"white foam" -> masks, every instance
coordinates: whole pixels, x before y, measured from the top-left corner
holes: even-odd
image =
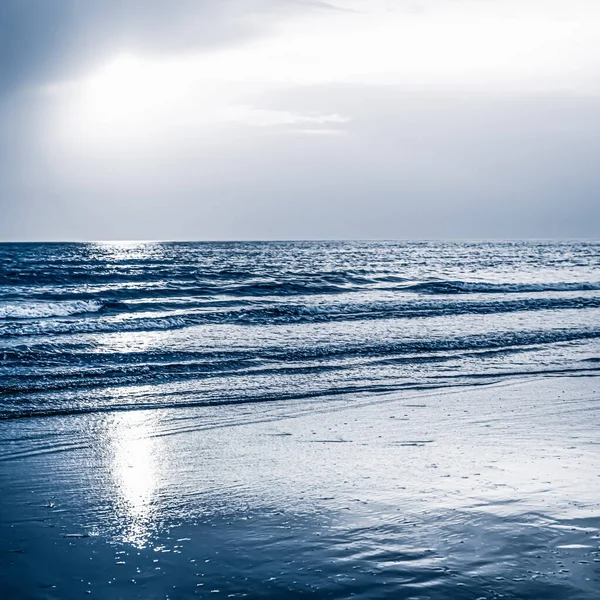
[[[62,317],[91,312],[97,312],[103,308],[103,302],[99,300],[73,300],[75,301],[51,302],[36,301],[28,302],[0,303],[0,318],[25,319],[31,319],[53,317]]]

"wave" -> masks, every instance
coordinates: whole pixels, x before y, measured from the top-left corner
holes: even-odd
[[[294,294],[313,289],[326,291],[351,286],[366,286],[379,282],[401,282],[407,279],[392,275],[379,275],[364,269],[355,269],[313,272],[280,270],[277,274],[262,270],[237,271],[229,269],[200,270],[191,266],[168,265],[157,268],[147,264],[120,266],[108,265],[66,270],[49,268],[46,264],[39,264],[38,269],[25,271],[21,269],[8,272],[0,270],[0,285],[41,286],[63,286],[72,285],[79,286],[104,284],[140,286],[146,284],[151,287],[177,288],[181,289],[192,288],[203,294],[221,293],[223,289],[234,293],[255,294],[260,295],[279,291],[284,294]]]
[[[600,339],[600,329],[560,329],[562,330],[496,333],[437,339],[410,339],[392,342],[370,343],[326,344],[301,347],[276,347],[260,349],[223,351],[217,355],[210,350],[203,352],[160,352],[156,354],[123,353],[99,354],[92,352],[77,352],[62,356],[63,364],[56,364],[54,353],[27,348],[4,352],[4,360],[20,363],[24,361],[36,363],[25,380],[17,373],[3,377],[0,394],[47,393],[88,388],[111,388],[135,385],[170,384],[180,381],[222,377],[229,379],[231,386],[235,377],[260,376],[279,377],[287,373],[315,376],[327,372],[341,373],[357,366],[355,358],[378,369],[384,364],[422,365],[424,361],[438,363],[465,358],[485,360],[491,350],[495,353],[531,350],[554,344]],[[464,372],[457,377],[466,376]]]
[[[419,283],[400,288],[406,291],[416,292],[424,294],[498,293],[524,293],[578,291],[595,291],[600,290],[600,282],[568,282],[546,283],[498,283],[472,282],[456,280],[440,280]]]
[[[52,401],[48,404],[16,404],[6,403],[0,407],[0,421],[28,418],[54,417],[142,410],[198,408],[212,406],[258,404],[287,401],[297,401],[322,398],[324,400],[342,396],[358,396],[367,394],[371,397],[402,391],[418,390],[422,392],[489,385],[515,378],[522,379],[526,377],[597,376],[598,369],[590,368],[554,369],[550,368],[545,370],[500,371],[459,376],[453,381],[451,377],[441,378],[437,381],[413,381],[401,383],[381,384],[376,383],[343,385],[324,389],[283,391],[276,393],[267,393],[244,395],[233,395],[229,392],[224,396],[203,396],[193,392],[171,392],[167,397],[162,389],[156,396],[152,395],[132,401],[129,394],[122,397],[109,396],[98,402],[97,396],[90,402],[79,393],[77,402]]]
[[[115,306],[115,303],[99,299],[97,300],[79,300],[56,302],[45,302],[41,301],[23,302],[4,303],[0,304],[0,318],[5,319],[35,319],[57,317],[66,317],[80,314],[95,313],[100,311],[110,306]]]
[[[131,305],[126,303],[102,301],[82,301],[59,303],[30,303],[23,308],[21,314],[16,311],[8,314],[19,321],[0,323],[0,337],[154,331],[174,329],[210,324],[230,324],[247,326],[334,322],[339,321],[365,321],[387,319],[408,319],[468,315],[482,315],[549,310],[576,310],[600,308],[600,297],[552,298],[528,298],[517,300],[479,301],[376,301],[363,303],[309,304],[280,304],[251,308],[245,306],[220,308],[212,306],[207,310],[203,305],[191,300],[185,303],[138,303]],[[92,313],[95,318],[71,319],[59,319],[63,317]],[[116,313],[128,310],[127,319]],[[110,314],[97,314],[110,310]],[[177,308],[177,312],[169,312],[173,308]]]
[[[366,275],[350,272],[349,273],[305,274],[273,278],[257,276],[248,276],[237,279],[222,278],[218,276],[187,280],[178,280],[172,277],[149,279],[137,282],[136,278],[125,279],[121,282],[101,283],[99,277],[85,284],[77,284],[72,281],[67,285],[60,285],[55,281],[46,285],[0,285],[0,294],[10,302],[10,310],[27,316],[14,318],[31,318],[21,308],[20,298],[25,296],[35,311],[47,313],[38,316],[64,316],[77,313],[61,312],[60,304],[71,302],[103,302],[106,307],[111,301],[117,306],[119,302],[138,301],[155,301],[157,307],[162,300],[166,306],[184,297],[196,301],[223,303],[306,296],[335,296],[355,292],[380,291],[421,296],[482,294],[541,294],[545,292],[579,292],[600,291],[600,282],[587,281],[571,282],[515,283],[499,283],[456,280],[433,280],[416,282],[394,275],[378,274]],[[0,305],[0,318],[4,316]],[[53,315],[54,306],[57,312]]]
[[[166,402],[154,398],[150,401],[113,403],[109,401],[92,405],[78,404],[65,404],[49,406],[10,406],[0,407],[0,421],[29,418],[72,416],[84,414],[121,412],[126,411],[156,409],[178,409],[230,405],[238,405],[279,402],[283,401],[317,399],[321,398],[325,399],[354,394],[383,394],[401,390],[432,390],[455,387],[460,384],[439,384],[413,383],[404,385],[387,386],[377,385],[355,385],[323,390],[307,391],[303,392],[297,391],[275,394],[263,394],[259,397],[255,396],[234,396],[230,395],[226,398],[201,398],[196,394],[184,395],[182,399],[175,400],[173,396]],[[4,456],[0,460],[7,460]]]
[[[243,322],[263,324],[277,323],[335,321],[339,320],[359,320],[436,317],[469,314],[493,314],[528,311],[570,309],[600,308],[600,297],[576,298],[537,298],[517,300],[485,302],[411,301],[386,301],[363,303],[344,303],[328,305],[313,305],[287,304],[262,308],[210,313],[209,315],[219,315],[225,321]]]

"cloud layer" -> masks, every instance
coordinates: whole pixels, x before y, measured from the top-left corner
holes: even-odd
[[[0,235],[2,239],[253,239],[276,238],[588,237],[597,235],[599,177],[595,163],[600,149],[600,10],[596,2],[551,0],[542,2],[443,0],[385,2],[360,0],[302,1],[279,0],[79,1],[6,0],[0,9]]]

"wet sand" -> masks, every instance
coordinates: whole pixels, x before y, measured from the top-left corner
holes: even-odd
[[[600,379],[593,376],[516,380],[490,385],[370,397],[177,409],[148,410],[12,420],[0,423],[0,477],[3,493],[0,502],[0,596],[4,598],[187,598],[191,597],[476,599],[491,598],[597,599],[600,588]]]

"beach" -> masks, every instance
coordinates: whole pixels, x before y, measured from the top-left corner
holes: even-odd
[[[600,443],[599,428],[600,284],[597,242],[180,242],[0,244],[0,598],[184,599],[190,597],[420,599],[596,600],[600,582]]]
[[[2,596],[8,598],[185,598],[189,597],[450,598],[596,598],[600,583],[600,507],[599,380],[594,373],[572,377],[529,377],[478,386],[290,402],[124,411],[9,420],[3,423],[0,440],[0,475],[2,482]]]

